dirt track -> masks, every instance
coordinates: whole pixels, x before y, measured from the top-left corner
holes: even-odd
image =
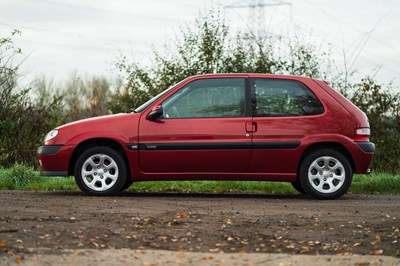
[[[400,258],[400,196],[382,196],[348,195],[334,201],[320,201],[301,195],[200,194],[170,193],[138,193],[126,192],[117,197],[93,197],[85,196],[79,192],[45,191],[0,191],[0,243],[3,247],[1,256],[10,251],[20,257],[42,248],[53,254],[65,249],[107,249],[111,248],[150,249],[190,252],[262,253],[315,254],[340,254],[385,255]]]

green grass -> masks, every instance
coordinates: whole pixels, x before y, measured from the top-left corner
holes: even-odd
[[[149,192],[214,192],[218,193],[231,192],[261,193],[278,194],[293,194],[297,193],[290,183],[278,182],[246,181],[151,181],[147,182],[138,182],[133,184],[128,191]],[[0,189],[39,190],[78,190],[73,177],[41,177],[38,172],[31,168],[20,165],[16,165],[8,169],[0,169]],[[348,192],[359,194],[400,194],[400,175],[383,174],[374,174],[368,175],[355,175],[351,186]]]
[[[216,193],[230,192],[269,193],[284,193],[295,194],[296,190],[292,187],[290,183],[278,182],[243,181],[149,181],[147,182],[141,182],[135,183],[128,189],[132,191],[142,191],[151,192],[155,191],[164,192],[169,192],[173,191],[178,192],[218,192]]]

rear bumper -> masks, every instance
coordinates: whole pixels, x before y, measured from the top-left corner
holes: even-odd
[[[42,146],[38,148],[37,153],[37,157],[39,161],[40,169],[40,174],[43,176],[69,176],[69,164],[71,157],[73,151],[76,145],[50,145],[48,146]]]
[[[361,149],[363,151],[367,153],[374,153],[375,151],[375,144],[371,142],[356,142],[357,144]]]
[[[347,146],[348,150],[352,156],[355,168],[355,174],[366,174],[370,173],[370,166],[374,155],[375,149],[375,144],[371,142],[353,142],[353,143]]]

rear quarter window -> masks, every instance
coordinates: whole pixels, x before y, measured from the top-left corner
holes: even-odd
[[[287,116],[305,116],[321,114],[324,110],[322,104],[312,92],[303,84],[297,81],[292,80],[270,79],[253,79],[252,84],[252,92],[254,100],[255,110],[254,116],[262,117]]]

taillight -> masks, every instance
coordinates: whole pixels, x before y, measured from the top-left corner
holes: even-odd
[[[357,141],[369,141],[370,131],[370,129],[368,128],[358,128],[357,130],[356,128],[354,140]]]

